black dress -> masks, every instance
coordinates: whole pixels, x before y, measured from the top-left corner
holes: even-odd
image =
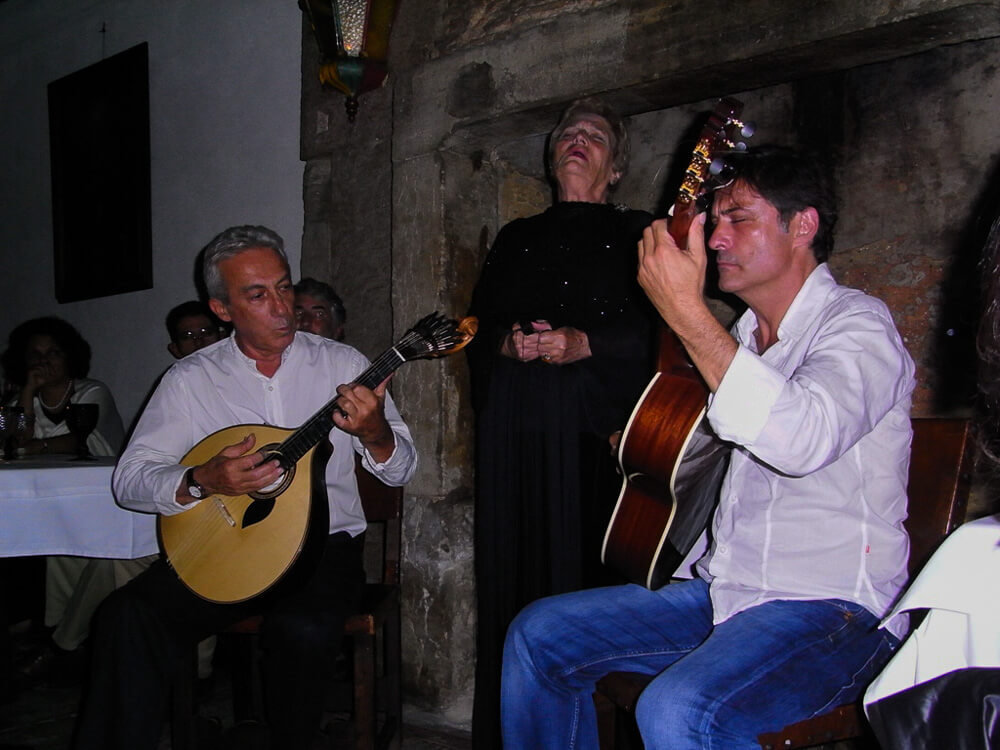
[[[499,693],[503,642],[509,622],[525,604],[542,597],[617,581],[600,564],[600,546],[620,485],[606,439],[625,422],[652,373],[653,311],[636,281],[636,244],[651,215],[606,204],[559,203],[537,216],[511,222],[499,232],[474,293],[470,313],[480,318],[479,334],[468,350],[477,420],[477,448],[475,552],[478,605],[476,693],[473,720],[473,746],[480,750],[500,746]],[[592,357],[560,367],[536,361],[524,363],[498,354],[500,343],[515,321],[547,320],[553,329],[569,325],[588,334]]]

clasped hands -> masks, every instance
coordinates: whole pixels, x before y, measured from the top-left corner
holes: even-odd
[[[519,322],[514,324],[510,333],[504,337],[500,351],[501,355],[523,362],[527,362],[539,359],[547,364],[564,365],[587,358],[592,355],[587,334],[579,329],[567,326],[554,329],[547,320],[532,321],[533,333],[524,333]]]
[[[251,433],[239,442],[226,447],[204,464],[195,468],[194,479],[210,493],[233,497],[246,494],[275,484],[284,472],[278,459],[269,459],[260,451],[251,452],[256,444],[256,436]],[[386,461],[395,450],[395,437],[384,413],[387,379],[373,390],[356,383],[342,385],[337,388],[339,398],[331,420],[341,430],[357,437],[377,462]],[[181,493],[177,500],[184,505],[194,500]]]

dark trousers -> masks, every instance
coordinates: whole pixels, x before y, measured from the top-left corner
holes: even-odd
[[[319,725],[323,708],[324,689],[339,651],[345,618],[356,611],[363,585],[363,535],[352,539],[345,531],[330,536],[317,568],[302,585],[244,604],[219,604],[203,600],[186,588],[162,559],[102,603],[94,621],[90,683],[83,700],[73,745],[77,750],[154,750],[157,745],[171,684],[179,672],[182,659],[191,657],[195,643],[252,614],[265,614],[260,636],[263,655],[265,706],[274,748],[306,748]]]

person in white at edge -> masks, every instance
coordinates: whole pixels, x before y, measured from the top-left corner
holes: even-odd
[[[333,413],[329,438],[334,450],[325,470],[330,535],[319,567],[304,586],[267,599],[262,628],[266,710],[272,748],[309,747],[322,715],[324,682],[338,652],[344,618],[355,608],[364,579],[361,558],[365,520],[354,476],[355,452],[365,467],[387,484],[399,486],[411,479],[417,464],[412,438],[383,384],[373,391],[352,382],[369,364],[353,347],[297,331],[293,310],[294,292],[281,237],[264,227],[234,227],[218,235],[204,251],[204,273],[212,311],[235,328],[232,336],[180,359],[164,376],[139,421],[114,475],[114,488],[120,503],[130,508],[167,514],[183,512],[201,494],[240,495],[272,484],[282,475],[277,460],[261,460],[251,436],[191,470],[177,462],[202,438],[222,428],[249,422],[296,428],[339,392],[338,410]],[[260,609],[259,603],[220,605],[200,599],[182,584],[162,561],[109,599],[99,614],[90,690],[78,722],[75,748],[137,750],[156,748],[167,690],[179,659],[200,639]]]

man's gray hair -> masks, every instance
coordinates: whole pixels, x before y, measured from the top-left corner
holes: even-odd
[[[288,264],[282,238],[274,231],[262,226],[243,225],[229,228],[220,233],[204,248],[202,264],[204,284],[209,297],[228,303],[228,295],[219,267],[221,262],[246,250],[259,248],[272,249]]]

